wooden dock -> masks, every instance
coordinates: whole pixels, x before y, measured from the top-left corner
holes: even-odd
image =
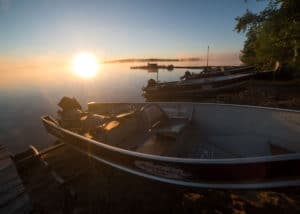
[[[210,69],[217,68],[221,69],[221,68],[226,70],[239,68],[243,66],[226,66],[222,65],[208,66],[191,66],[181,65],[183,66],[177,65],[165,65],[151,64],[147,64],[149,65],[139,66],[132,66],[129,68],[133,69],[150,70],[156,71],[159,69],[165,69],[171,71],[174,69]]]
[[[14,164],[7,150],[0,144],[0,213],[10,214],[11,213],[28,213],[32,212],[32,208],[31,203],[29,197],[25,191],[25,189]]]

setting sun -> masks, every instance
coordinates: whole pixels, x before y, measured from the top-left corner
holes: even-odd
[[[100,65],[97,60],[96,56],[90,53],[80,53],[74,57],[72,63],[72,69],[75,73],[81,77],[85,78],[89,78],[95,76],[98,70]]]

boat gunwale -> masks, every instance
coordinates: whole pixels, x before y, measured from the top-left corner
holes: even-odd
[[[191,181],[177,180],[165,177],[157,176],[153,174],[150,174],[142,172],[114,163],[111,162],[103,159],[93,154],[89,153],[87,153],[78,148],[74,146],[71,147],[75,149],[75,150],[84,154],[86,154],[90,157],[94,159],[110,166],[138,176],[141,176],[145,178],[152,179],[158,181],[182,186],[197,187],[203,188],[224,189],[262,189],[277,188],[281,188],[287,185],[287,183],[289,187],[298,186],[300,185],[300,181],[298,180],[273,181],[256,182],[252,182],[248,183],[249,182],[241,183],[223,183],[203,182],[205,181],[199,182]]]
[[[66,134],[72,135],[84,141],[86,141],[97,146],[100,146],[106,149],[117,152],[123,154],[133,156],[150,160],[163,161],[167,162],[193,164],[220,164],[224,165],[237,164],[265,163],[269,162],[282,161],[286,161],[291,160],[300,159],[300,153],[296,153],[276,155],[262,156],[254,157],[232,158],[213,159],[195,158],[183,158],[162,156],[137,152],[116,147],[91,139],[85,137],[81,135],[71,131],[63,128],[52,122],[46,119],[47,115],[41,117],[42,121],[49,125],[53,126]],[[242,108],[255,109],[270,110],[296,113],[300,113],[300,110],[287,109],[283,109],[279,108],[258,106],[244,105],[229,104],[209,103],[184,102],[184,104],[208,105],[227,106]],[[158,104],[182,104],[182,102],[152,102]],[[106,104],[129,104],[131,103],[115,103],[111,102]],[[144,103],[137,102],[132,104],[146,104],[146,102]],[[95,102],[100,104],[100,102]]]

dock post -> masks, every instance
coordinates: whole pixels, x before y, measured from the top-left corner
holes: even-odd
[[[208,66],[209,62],[208,64],[209,60],[209,47],[208,45],[207,54],[207,61],[206,66],[208,70]]]

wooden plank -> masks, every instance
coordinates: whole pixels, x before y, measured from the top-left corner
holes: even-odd
[[[32,209],[29,197],[28,196],[25,191],[25,189],[19,176],[13,161],[12,160],[9,153],[7,151],[1,144],[0,146],[0,213],[31,213]]]

